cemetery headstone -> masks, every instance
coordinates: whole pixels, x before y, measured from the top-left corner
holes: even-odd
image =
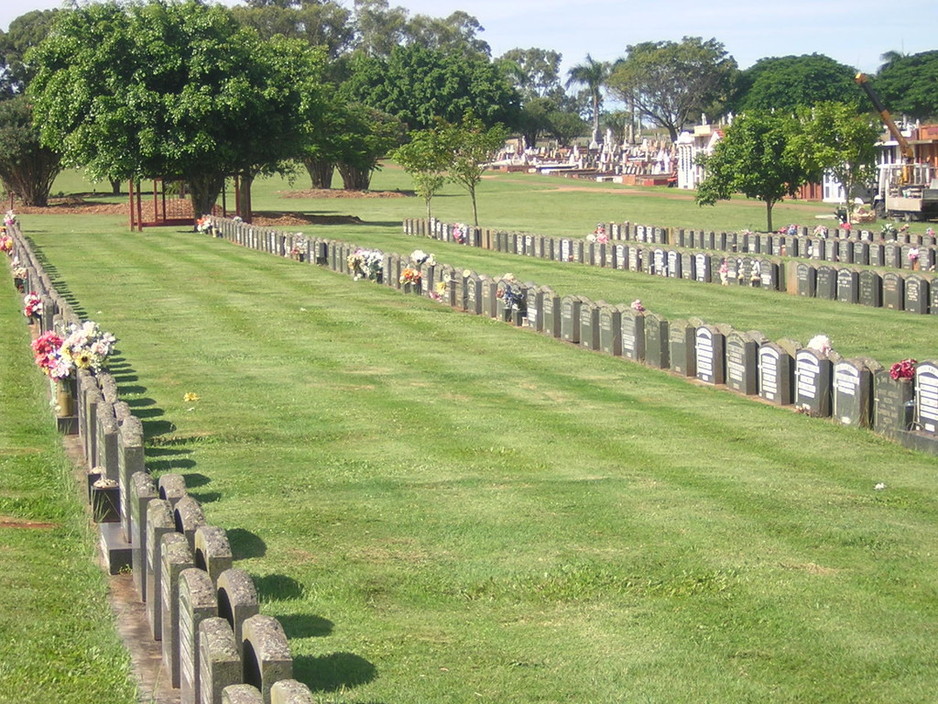
[[[645,361],[649,366],[659,369],[670,369],[670,350],[669,325],[667,320],[653,313],[645,312],[644,317],[645,347]]]
[[[837,283],[837,300],[846,303],[859,303],[859,273],[855,270],[847,268],[842,268],[837,271],[836,277]]]
[[[915,374],[915,421],[918,428],[925,432],[935,434],[938,430],[938,364],[928,361],[917,364]]]
[[[580,320],[582,301],[578,296],[564,296],[561,302],[561,335],[563,340],[577,344],[580,342]]]
[[[196,567],[205,571],[215,584],[223,572],[232,567],[233,558],[226,531],[219,526],[202,525],[196,528],[194,542],[194,558]]]
[[[168,501],[161,499],[153,499],[147,506],[146,549],[146,609],[152,637],[158,641],[162,639],[162,540],[165,535],[176,532],[171,505]]]
[[[927,314],[929,310],[930,295],[929,292],[929,281],[917,274],[912,274],[905,279],[904,311],[918,314]]]
[[[818,417],[829,417],[831,413],[831,370],[832,364],[828,357],[811,349],[803,348],[798,351],[796,357],[796,387],[795,404],[809,414]]]
[[[822,265],[817,268],[817,283],[815,296],[820,299],[831,300],[836,300],[837,294],[837,281],[836,272],[834,268],[828,265]]]
[[[695,375],[697,371],[694,343],[694,339],[696,326],[685,319],[669,321],[669,357],[671,370],[683,376],[690,377]]]
[[[833,408],[833,416],[843,424],[858,427],[870,427],[872,419],[872,370],[868,361],[857,359],[840,359],[833,366],[832,400]]]
[[[223,690],[230,685],[240,684],[242,675],[242,665],[232,629],[224,619],[214,616],[200,621],[198,633],[199,651],[200,690],[201,694],[200,704],[218,704],[221,700]]]
[[[883,307],[888,309],[899,310],[903,310],[905,294],[905,280],[898,272],[887,272],[882,275],[883,295]]]
[[[817,271],[814,266],[801,262],[796,265],[796,270],[798,286],[798,296],[815,297],[816,293],[817,279]]]
[[[206,571],[196,568],[182,570],[179,577],[179,652],[180,698],[181,704],[200,704],[202,688],[201,689],[199,655],[201,648],[199,640],[199,627],[202,621],[217,616],[217,605],[214,586]]]
[[[561,298],[552,290],[548,288],[544,290],[543,301],[543,314],[544,322],[542,331],[549,336],[555,338],[561,338],[561,323],[562,313]]]
[[[756,395],[758,391],[758,353],[760,345],[767,340],[759,333],[745,333],[733,330],[725,337],[726,383],[729,388],[747,395]]]
[[[179,587],[180,575],[185,570],[195,566],[188,543],[180,533],[166,533],[162,538],[161,556],[162,646],[162,662],[173,688],[180,688],[179,648]]]
[[[244,621],[259,613],[259,602],[255,584],[249,574],[238,568],[231,568],[222,573],[219,577],[217,583],[218,615],[227,621],[231,627],[234,634],[239,657],[242,651],[243,643],[242,633]]]
[[[640,362],[645,360],[645,318],[643,313],[630,308],[623,308],[621,313],[622,349],[622,355],[631,360]]]
[[[598,350],[600,347],[600,336],[599,321],[600,305],[589,300],[585,300],[581,302],[580,313],[580,330],[579,337],[581,346],[591,350]]]
[[[270,701],[271,686],[278,680],[293,678],[293,658],[281,624],[274,617],[258,614],[246,620],[243,627],[243,646],[242,650],[244,682],[258,688],[266,703]]]
[[[767,342],[759,346],[758,367],[759,372],[758,389],[760,397],[776,405],[790,405],[794,400],[795,362],[795,357],[797,346],[788,344],[781,341],[779,343]]]
[[[880,369],[873,374],[873,426],[875,431],[879,433],[889,435],[909,430],[914,418],[915,404],[915,394],[913,381],[909,379],[893,380],[888,370]]]
[[[694,276],[696,281],[709,284],[712,280],[711,259],[709,255],[703,252],[694,254]]]
[[[859,303],[866,306],[878,308],[882,306],[882,278],[877,272],[870,269],[865,269],[859,273]]]
[[[147,516],[149,503],[157,497],[156,483],[150,475],[142,470],[132,474],[131,481],[130,516],[131,520],[130,538],[131,546],[131,561],[134,583],[138,594],[143,602],[147,602],[146,557],[146,538]]]
[[[602,351],[609,355],[618,356],[622,356],[622,328],[621,323],[622,317],[622,313],[620,308],[616,306],[605,305],[600,308],[600,344]]]
[[[694,342],[696,357],[696,376],[700,381],[710,384],[725,384],[725,334],[715,326],[701,325],[696,328]]]

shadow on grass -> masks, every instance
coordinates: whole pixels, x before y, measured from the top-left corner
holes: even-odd
[[[258,593],[258,598],[261,603],[275,601],[283,601],[303,598],[304,591],[303,585],[292,577],[279,574],[273,574],[254,578],[255,585]],[[234,545],[231,552],[235,552]],[[231,542],[230,533],[229,534],[229,542]]]
[[[56,291],[71,308],[74,314],[81,320],[88,320],[87,312],[80,304],[77,299],[59,275],[57,269],[45,256],[42,250],[30,237],[25,237],[35,255],[36,259],[42,267]]]
[[[200,473],[193,472],[189,473],[185,473],[184,476],[187,488],[191,489],[204,486],[210,483],[211,479],[205,475]]]
[[[330,620],[310,614],[287,614],[276,617],[282,626],[288,639],[300,638],[321,637],[331,635],[334,625]]]
[[[377,670],[371,662],[355,654],[343,652],[320,656],[302,655],[295,657],[293,665],[295,678],[309,687],[312,691],[332,692],[369,683],[377,677]],[[379,704],[377,701],[370,704]]]
[[[240,528],[233,528],[226,531],[234,560],[262,557],[266,554],[266,544],[262,538],[253,532]]]
[[[188,491],[186,492],[201,504],[206,504],[216,502],[222,498],[222,494],[219,492],[198,492]]]

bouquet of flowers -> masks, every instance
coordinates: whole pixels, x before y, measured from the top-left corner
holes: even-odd
[[[884,239],[895,239],[898,233],[898,231],[894,224],[890,223],[884,223],[881,227],[881,234]]]
[[[62,345],[62,338],[50,330],[34,340],[31,345],[34,353],[34,361],[47,376],[54,380],[62,380],[70,377],[74,368],[71,358],[63,354]]]
[[[61,349],[61,355],[71,360],[75,367],[96,372],[106,367],[107,359],[111,352],[116,341],[115,337],[109,333],[102,331],[94,321],[86,321],[79,326],[74,324],[69,326],[69,333],[62,342]]]
[[[512,310],[526,311],[526,296],[524,291],[517,283],[516,277],[512,273],[507,273],[502,278],[497,287],[496,293],[496,297],[501,299],[504,303],[506,314],[510,314]]]
[[[31,292],[24,297],[24,307],[23,312],[25,317],[30,318],[41,316],[43,308],[42,300],[36,292]]]
[[[890,377],[894,380],[910,379],[914,378],[915,372],[915,365],[917,364],[917,360],[911,358],[903,360],[892,365],[890,369]]]
[[[374,250],[359,248],[348,257],[347,262],[349,267],[352,271],[354,280],[368,279],[377,281],[381,277],[383,270],[383,253],[378,250]]]
[[[6,212],[4,219],[4,225],[7,227],[12,227],[17,223],[17,219],[14,211],[11,209]]]
[[[644,312],[646,309],[641,300],[636,298],[630,305],[630,307],[633,311],[640,312]]]
[[[13,250],[13,239],[8,235],[4,234],[0,236],[0,252],[6,253],[7,255],[11,255]]]
[[[213,227],[213,223],[211,215],[206,214],[196,220],[196,228],[197,232],[201,233],[210,232]]]
[[[410,284],[415,285],[419,285],[422,278],[421,274],[419,270],[411,267],[405,267],[402,272],[399,280],[402,285]]]
[[[920,255],[920,251],[918,247],[911,247],[908,252],[908,260],[913,263],[917,262]]]
[[[601,244],[608,243],[609,239],[605,229],[605,225],[602,223],[598,223],[593,233],[587,236],[587,241],[599,243]]]
[[[814,228],[813,232],[814,236],[824,238],[828,237],[828,228],[822,225],[819,225]]]
[[[451,231],[454,241],[460,244],[465,244],[467,236],[467,225],[460,223],[454,223]]]

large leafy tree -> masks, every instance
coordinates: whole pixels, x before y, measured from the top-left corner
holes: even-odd
[[[342,107],[338,114],[338,128],[333,137],[336,147],[336,166],[343,180],[343,187],[347,190],[365,190],[369,188],[372,175],[379,165],[379,159],[387,155],[403,138],[403,126],[397,118],[370,107],[352,103]]]
[[[263,43],[254,31],[241,27],[227,9],[191,0],[180,3],[151,0],[147,3],[123,6],[115,2],[89,4],[76,10],[60,13],[52,34],[29,57],[37,72],[29,88],[44,143],[62,151],[68,164],[86,166],[91,176],[130,179],[165,177],[187,181],[196,213],[208,212],[216,201],[227,174],[241,173],[249,176],[298,154],[316,105],[320,57],[304,43],[282,39],[275,43]]]
[[[580,85],[584,87],[589,96],[591,109],[590,114],[592,121],[592,140],[597,143],[600,139],[599,132],[600,110],[602,103],[602,92],[610,75],[610,66],[606,62],[596,61],[588,53],[584,63],[573,66],[568,72],[567,86]]]
[[[829,171],[840,184],[844,191],[848,215],[853,209],[853,195],[859,186],[869,184],[875,177],[875,167],[877,152],[875,144],[881,134],[879,122],[868,115],[858,115],[852,103],[823,102],[810,107],[801,107],[798,112],[798,128],[793,138],[793,145],[806,169],[813,172]]]
[[[925,120],[938,118],[938,49],[911,55],[901,55],[894,52],[883,55],[886,63],[877,74],[876,88],[890,112],[905,115],[912,119]]]
[[[687,123],[705,114],[712,120],[722,114],[738,72],[736,61],[727,54],[723,45],[715,39],[703,40],[698,37],[684,37],[682,41],[645,42],[627,47],[627,56],[616,63],[607,83],[613,93],[634,107],[641,116],[668,131],[672,141],[676,141],[679,133]]]
[[[497,62],[505,72],[524,101],[539,98],[557,98],[563,96],[563,89],[560,83],[559,71],[562,55],[556,51],[537,48],[515,48],[506,52],[498,58]]]
[[[810,106],[823,102],[857,102],[858,95],[854,81],[855,69],[840,63],[829,57],[815,53],[810,55],[763,58],[740,73],[737,89],[737,96],[732,105],[736,113],[752,110],[792,110],[800,106]]]
[[[61,154],[40,144],[38,131],[33,127],[33,112],[26,96],[21,95],[0,101],[0,177],[7,191],[18,195],[26,206],[45,206],[54,180],[61,170]]]
[[[357,56],[352,63],[352,75],[341,88],[350,101],[362,103],[399,118],[411,129],[431,128],[437,119],[458,122],[466,112],[471,112],[489,126],[500,122],[513,124],[518,110],[518,96],[501,70],[483,56],[465,56],[415,45],[395,47],[388,58]]]
[[[10,96],[23,93],[32,77],[33,70],[25,60],[26,53],[46,38],[59,10],[39,11],[35,10],[18,17],[11,22],[7,32],[0,31],[0,66],[3,70],[0,74],[0,96]]]
[[[698,189],[696,199],[699,205],[714,205],[716,201],[729,199],[737,192],[765,202],[767,231],[772,231],[772,208],[787,195],[792,196],[804,183],[820,174],[806,167],[793,143],[793,138],[797,128],[794,117],[781,113],[766,113],[752,112],[738,117],[726,130],[723,139],[716,144],[712,154],[701,158],[707,174]]]

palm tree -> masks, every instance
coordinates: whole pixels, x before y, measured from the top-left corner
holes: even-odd
[[[599,142],[599,108],[602,101],[602,89],[609,75],[610,67],[608,63],[596,61],[587,53],[585,62],[569,69],[566,87],[576,84],[585,86],[590,95],[592,106],[593,129],[592,140],[595,144]]]
[[[880,73],[885,69],[890,67],[899,60],[904,58],[908,55],[903,52],[893,50],[889,50],[880,55],[880,60],[884,62],[879,68],[878,71]]]

